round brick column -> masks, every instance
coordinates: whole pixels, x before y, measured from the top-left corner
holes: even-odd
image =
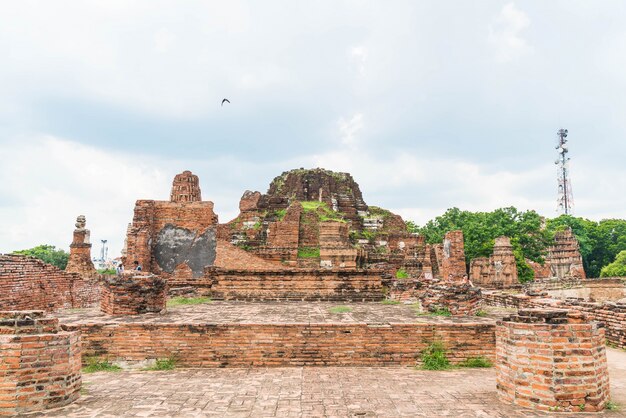
[[[57,318],[46,317],[43,311],[0,311],[0,416],[10,416],[64,406],[79,398],[81,386],[81,354],[80,333],[60,331]]]
[[[604,329],[594,322],[589,322],[586,316],[578,311],[543,309],[519,310],[518,314],[498,321],[496,329],[496,366],[498,395],[501,400],[521,406],[544,411],[560,412],[601,411],[609,399],[609,380],[606,357]]]
[[[102,280],[101,285],[101,298],[100,307],[101,311],[109,315],[134,315],[146,313],[157,313],[165,311],[166,307],[167,293],[168,288],[166,280],[154,275],[146,274],[148,275],[142,275],[115,277],[107,277]]]

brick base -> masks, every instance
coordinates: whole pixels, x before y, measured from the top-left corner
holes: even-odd
[[[8,312],[0,312],[0,416],[10,416],[64,406],[79,398],[81,385],[81,352],[80,333],[73,331],[59,331],[57,319],[45,317],[42,311],[12,311]]]
[[[100,307],[101,311],[109,315],[134,315],[152,312],[160,312],[164,311],[166,307],[167,291],[167,282],[163,279],[153,275],[144,275],[140,276],[107,277],[102,280],[101,285],[101,298]]]
[[[586,316],[576,311],[537,309],[519,310],[517,315],[498,321],[496,332],[496,365],[498,394],[501,400],[525,407],[546,411],[562,412],[599,411],[603,410],[609,398],[609,380],[604,342],[604,329],[588,321]]]

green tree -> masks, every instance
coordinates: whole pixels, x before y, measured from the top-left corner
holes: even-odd
[[[430,221],[418,231],[425,236],[426,241],[432,244],[441,242],[446,232],[458,229],[464,232],[466,261],[469,265],[470,260],[479,257],[487,257],[492,254],[495,238],[503,235],[510,237],[517,263],[518,275],[521,281],[528,281],[533,279],[534,273],[525,260],[526,258],[543,264],[547,246],[551,243],[552,235],[542,227],[543,219],[534,211],[521,212],[512,207],[498,209],[492,212],[475,212],[463,211],[457,208],[448,209],[444,214]]]
[[[600,277],[622,277],[626,276],[626,250],[622,251],[616,256],[615,261],[603,267],[601,271]]]
[[[56,247],[52,245],[40,245],[30,249],[14,251],[13,254],[17,254],[35,257],[49,264],[51,264],[61,269],[65,269],[70,255],[62,249],[56,249]]]

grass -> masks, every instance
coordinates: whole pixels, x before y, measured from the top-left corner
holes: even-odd
[[[458,364],[459,367],[468,368],[488,368],[493,367],[493,364],[487,358],[481,357],[471,357],[473,358],[469,358],[462,362]]]
[[[90,357],[86,359],[86,365],[81,369],[84,373],[107,372],[118,372],[122,370],[120,367],[111,363],[106,360],[102,360],[96,357]]]
[[[97,269],[97,273],[104,275],[116,275],[116,270],[114,269]]]
[[[479,310],[475,313],[475,316],[481,317],[485,317],[487,316],[487,312],[484,310],[481,309]]]
[[[400,301],[388,299],[385,299],[380,302],[384,305],[397,305],[401,303]]]
[[[177,361],[175,357],[171,356],[171,357],[164,359],[156,359],[156,360],[155,364],[145,369],[145,370],[150,371],[164,371],[171,370],[175,369]]]
[[[320,248],[316,247],[299,247],[298,250],[297,257],[300,258],[319,258],[320,256]]]
[[[331,221],[346,222],[343,218],[341,213],[333,211],[326,202],[312,201],[302,201],[301,204],[305,213],[310,212],[316,212],[320,221]]]
[[[335,314],[343,313],[347,313],[352,311],[352,308],[351,308],[347,306],[336,306],[329,309],[329,312]]]
[[[608,401],[605,406],[605,409],[611,411],[617,411],[620,409],[619,405],[612,401]]]
[[[409,278],[409,275],[405,269],[401,268],[396,271],[396,275],[395,275],[397,279],[404,279]]]
[[[280,222],[283,218],[284,218],[287,212],[287,209],[280,209],[275,211],[276,216]]]
[[[446,370],[451,368],[450,363],[445,354],[445,348],[442,342],[432,342],[427,348],[422,351],[421,356],[422,364],[421,368],[425,370]]]
[[[434,310],[429,312],[423,312],[418,313],[419,315],[428,316],[439,316],[450,317],[451,313],[447,307],[438,307]]]
[[[207,297],[186,298],[184,297],[175,297],[167,300],[167,307],[171,308],[172,307],[180,306],[185,305],[194,305],[198,304],[211,303],[211,298]]]

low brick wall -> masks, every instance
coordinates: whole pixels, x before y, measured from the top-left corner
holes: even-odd
[[[345,270],[311,269],[259,270],[237,270],[211,269],[207,271],[212,280],[211,294],[214,299],[223,300],[270,301],[283,300],[306,301],[380,301],[384,296],[382,291],[381,272],[374,270]]]
[[[311,324],[303,323],[281,324],[171,324],[122,323],[104,325],[90,324],[79,324],[63,325],[67,330],[81,330],[84,355],[105,357],[112,361],[142,361],[148,359],[175,357],[181,366],[196,367],[237,367],[260,366],[282,367],[293,366],[377,366],[400,365],[408,366],[420,364],[420,352],[434,341],[442,341],[448,351],[447,356],[453,364],[469,358],[482,356],[494,361],[495,343],[495,324],[473,323],[366,324],[362,323],[344,324]]]
[[[83,308],[97,305],[99,298],[99,288],[97,279],[83,279],[78,274],[66,272],[32,257],[17,255],[0,255],[0,310],[38,310],[53,311],[65,308]]]
[[[481,303],[481,292],[480,288],[474,287],[468,283],[453,283],[442,281],[425,286],[424,291],[420,298],[422,306],[425,310],[433,312],[442,309],[447,309],[453,316],[466,315],[473,315],[480,309]]]
[[[166,309],[167,291],[167,284],[166,280],[154,275],[149,275],[145,276],[135,276],[131,277],[127,276],[120,277],[114,276],[103,279],[102,284],[100,310],[109,315],[134,315],[152,312],[161,312]]]
[[[0,416],[10,416],[64,406],[79,398],[81,385],[81,345],[79,332],[59,330],[57,319],[44,316],[43,311],[0,311]]]
[[[559,412],[602,411],[609,399],[609,379],[604,341],[604,330],[597,323],[589,322],[584,314],[572,311],[543,309],[520,310],[518,314],[498,321],[496,329],[496,371],[498,395],[503,401],[539,410]]]
[[[534,308],[548,308],[575,309],[587,314],[590,320],[603,323],[606,328],[606,339],[609,343],[617,346],[621,348],[626,348],[626,304],[620,304],[612,302],[596,303],[573,299],[562,300],[549,298],[544,296],[531,296],[523,294],[510,294],[494,291],[487,291],[483,293],[483,303],[488,306],[504,307],[521,309]]]

